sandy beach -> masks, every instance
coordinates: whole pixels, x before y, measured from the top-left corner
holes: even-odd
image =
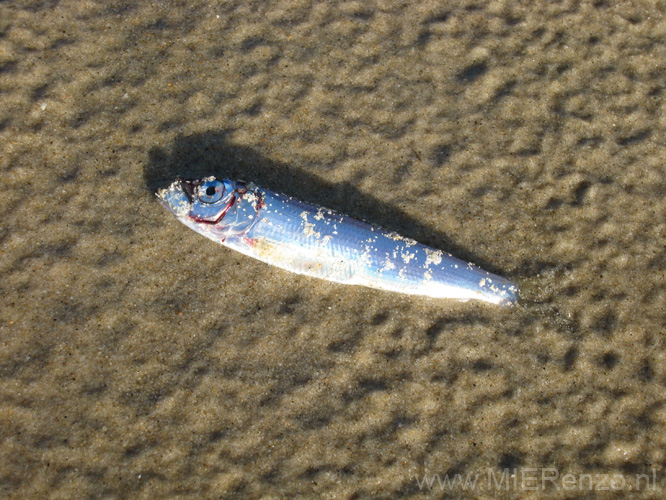
[[[501,498],[664,498],[666,482],[666,6],[663,2],[275,1],[223,2],[27,1],[0,2],[0,481],[0,497],[9,499],[302,498],[360,499]],[[521,285],[521,302],[512,308],[408,296],[327,282],[289,273],[235,253],[185,228],[156,201],[154,193],[178,176],[197,178],[210,175],[245,180],[356,217],[456,255]]]

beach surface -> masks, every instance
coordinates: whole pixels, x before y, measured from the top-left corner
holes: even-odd
[[[333,498],[338,499],[395,498],[664,498],[666,478],[666,4],[659,2],[276,1],[164,2],[22,0],[0,4],[0,498]],[[515,281],[521,288],[521,304],[512,308],[408,296],[326,282],[285,272],[231,251],[185,228],[155,200],[155,191],[177,177],[196,178],[210,175],[244,180],[356,217],[448,252]]]

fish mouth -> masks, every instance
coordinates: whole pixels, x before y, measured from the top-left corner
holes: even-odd
[[[179,177],[175,180],[175,184],[178,183],[190,202],[190,203],[194,201],[195,191],[200,181],[189,181]]]
[[[183,217],[188,215],[191,210],[196,186],[195,182],[178,178],[168,187],[157,191],[156,195],[160,202],[177,217]]]

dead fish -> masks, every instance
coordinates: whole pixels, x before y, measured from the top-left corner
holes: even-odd
[[[289,271],[345,284],[359,285],[402,293],[464,301],[473,299],[501,305],[513,305],[518,299],[519,287],[512,282],[454,257],[450,254],[325,208],[317,206],[242,181],[218,180],[214,176],[197,180],[186,180],[179,178],[167,188],[158,191],[157,197],[182,223],[205,236],[234,250]]]

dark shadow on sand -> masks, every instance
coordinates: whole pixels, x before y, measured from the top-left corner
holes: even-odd
[[[416,240],[432,247],[448,251],[458,258],[472,262],[491,272],[502,275],[502,270],[478,258],[473,252],[458,246],[446,235],[422,224],[399,209],[359,190],[352,183],[330,183],[317,176],[311,174],[297,165],[282,164],[271,160],[246,147],[234,145],[228,142],[229,131],[198,134],[178,137],[169,150],[156,147],[150,151],[150,161],[144,170],[144,179],[147,189],[154,193],[157,189],[168,186],[178,175],[191,180],[212,175],[218,178],[241,179],[275,191],[287,194],[301,200],[326,207]]]

